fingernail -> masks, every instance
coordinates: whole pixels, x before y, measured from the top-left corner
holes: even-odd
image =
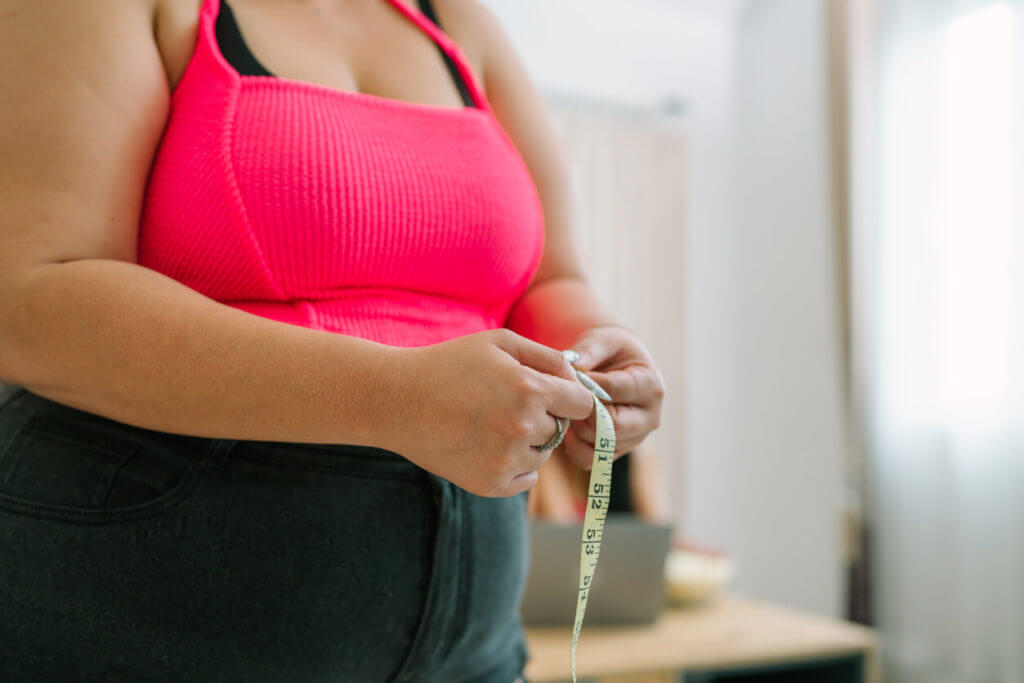
[[[580,370],[576,370],[576,374],[580,380],[589,390],[600,398],[606,401],[610,401],[612,399],[603,388]]]
[[[574,363],[580,359],[579,353],[571,349],[563,350],[562,353],[570,363]]]

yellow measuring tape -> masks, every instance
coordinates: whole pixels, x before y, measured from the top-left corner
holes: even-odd
[[[571,670],[573,683],[577,682],[576,665],[576,650],[593,577],[598,561],[610,497],[612,474],[612,465],[616,439],[613,423],[607,408],[601,403],[598,392],[608,395],[589,378],[579,377],[593,394],[596,414],[596,433],[594,453],[588,487],[587,504],[583,525],[576,610],[571,645]]]

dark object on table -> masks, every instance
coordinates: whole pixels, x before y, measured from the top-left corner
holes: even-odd
[[[656,619],[664,604],[664,566],[672,529],[671,525],[656,525],[625,515],[609,515],[606,521],[599,563],[595,572],[586,612],[586,622],[592,624],[626,624],[649,623]],[[529,625],[571,625],[575,614],[582,525],[568,525],[534,521],[531,525],[530,570],[521,606],[524,622]]]

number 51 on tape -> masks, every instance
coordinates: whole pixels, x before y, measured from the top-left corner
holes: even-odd
[[[579,581],[576,610],[571,643],[571,671],[573,683],[577,682],[576,663],[576,650],[593,577],[597,565],[610,498],[613,456],[615,448],[615,433],[610,413],[594,393],[596,416],[596,432],[595,447],[588,489],[587,505],[583,525],[579,571]]]

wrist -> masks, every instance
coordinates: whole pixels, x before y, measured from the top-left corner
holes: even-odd
[[[404,403],[409,395],[407,360],[412,348],[381,344],[370,367],[366,400],[366,431],[365,442],[373,446],[398,452],[401,447],[397,440],[402,428],[399,421],[408,414],[409,407]]]
[[[521,335],[554,348],[564,348],[590,327],[606,323],[615,324],[614,317],[595,294],[587,281],[577,276],[567,275],[548,278],[533,285],[513,307],[506,318],[505,326]]]

